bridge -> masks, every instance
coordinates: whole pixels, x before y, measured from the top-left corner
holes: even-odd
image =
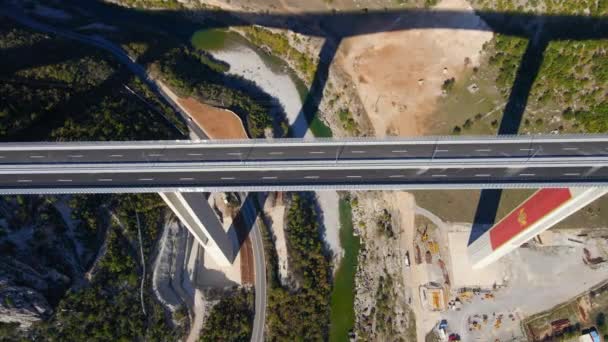
[[[230,140],[105,142],[0,143],[0,194],[89,193],[158,192],[203,246],[222,263],[230,264],[238,251],[238,246],[224,231],[219,221],[211,219],[214,215],[204,196],[194,192],[226,191],[356,190],[528,188],[543,188],[469,246],[469,253],[475,267],[485,266],[604,194],[608,188],[608,135],[537,135],[533,136],[508,136],[468,137],[464,136],[405,138]]]
[[[260,191],[408,189],[475,189],[492,188],[587,187],[608,185],[608,135],[542,135],[534,136],[404,138],[314,139],[164,141],[114,142],[6,143],[0,145],[0,194],[50,193],[153,192]]]

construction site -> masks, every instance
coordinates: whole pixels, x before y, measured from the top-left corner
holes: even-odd
[[[608,237],[599,229],[555,229],[544,232],[511,253],[485,268],[474,269],[468,257],[467,246],[472,224],[445,222],[425,208],[416,207],[413,234],[404,252],[404,284],[409,288],[411,306],[416,315],[417,335],[419,340],[436,341],[549,341],[569,333],[572,338],[584,335],[583,330],[597,327],[596,318],[608,303],[603,294],[608,285],[601,286],[607,277]]]

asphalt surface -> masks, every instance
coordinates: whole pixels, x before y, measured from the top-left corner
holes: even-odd
[[[567,184],[580,183],[608,184],[608,135],[534,137],[524,136],[499,139],[461,137],[418,139],[302,140],[297,139],[261,141],[178,141],[66,143],[0,143],[0,191],[8,189],[69,189],[82,189],[125,188],[146,188],[156,192],[160,188],[172,190],[209,188],[220,189],[245,189],[333,188],[339,189],[369,185],[427,185],[466,184],[482,187],[486,184]]]
[[[154,171],[158,168],[149,165],[136,166],[126,171],[103,166],[95,171],[73,172],[64,169],[47,171],[36,166],[24,171],[1,172],[0,189],[21,188],[59,188],[68,190],[69,188],[148,187],[175,187],[177,192],[182,187],[227,187],[283,186],[348,185],[373,184],[444,184],[493,183],[497,184],[527,182],[541,183],[546,182],[604,182],[608,183],[608,167],[582,166],[573,163],[556,167],[530,167],[522,168],[505,166],[499,167],[488,167],[484,165],[465,168],[456,166],[452,168],[430,168],[424,167],[404,168],[399,165],[346,165],[309,167],[296,165],[288,168],[279,165],[272,169],[266,168],[238,169],[225,168],[192,170],[171,168],[167,170]]]
[[[251,227],[250,237],[252,244],[254,263],[255,277],[254,281],[255,295],[255,305],[254,303],[255,312],[252,330],[251,342],[260,342],[264,341],[264,335],[265,319],[267,303],[267,292],[266,275],[264,249],[260,228],[256,223],[256,210],[251,201],[246,200],[248,197],[246,193],[241,193],[240,196],[243,203],[241,210],[244,211],[244,216],[247,223]]]
[[[183,141],[98,142],[42,143],[0,143],[0,164],[95,163],[164,162],[268,161],[288,161],[385,160],[413,159],[500,158],[531,158],[538,159],[546,157],[608,157],[608,136],[600,135],[588,136],[520,136],[508,138],[485,138],[453,137],[418,139],[404,139],[316,140],[306,139],[223,141],[219,140]]]

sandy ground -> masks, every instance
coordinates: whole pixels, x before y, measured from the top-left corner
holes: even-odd
[[[350,76],[375,130],[376,136],[394,135],[409,136],[425,134],[426,129],[434,122],[429,116],[436,110],[437,101],[442,92],[441,87],[445,80],[453,77],[457,79],[465,69],[478,65],[480,52],[484,43],[492,38],[492,32],[443,29],[411,30],[382,33],[353,37],[345,40],[338,51],[337,62]],[[443,0],[437,5],[436,9],[472,10],[466,0]],[[465,57],[470,60],[469,66],[465,66]],[[477,25],[486,25],[480,18]]]
[[[278,198],[274,201],[270,200],[272,196],[269,196],[269,200],[266,201],[264,207],[265,216],[270,219],[270,228],[272,232],[278,259],[278,266],[279,278],[282,284],[287,284],[289,280],[289,266],[284,226],[285,222],[284,223],[285,212],[286,208],[281,198]],[[279,192],[276,197],[283,196]]]
[[[340,228],[339,211],[339,197],[336,191],[320,191],[316,193],[318,202],[322,216],[323,232],[323,237],[333,256],[334,272],[343,256],[344,252],[340,244],[339,232]]]
[[[353,217],[354,225],[362,240],[361,248],[359,253],[357,274],[355,280],[355,312],[356,318],[355,329],[360,339],[379,341],[403,339],[410,342],[413,331],[410,320],[410,307],[415,303],[409,301],[414,297],[409,285],[410,278],[404,276],[404,272],[408,271],[405,261],[408,248],[404,242],[414,230],[413,208],[414,204],[413,196],[406,192],[356,192],[357,203],[353,208]],[[375,312],[383,300],[388,300],[387,304],[392,311],[391,320],[380,323]],[[382,232],[377,222],[383,216],[386,209],[390,214],[390,222],[392,234],[388,235]],[[392,281],[392,291],[383,293],[389,297],[378,297],[380,286],[388,283],[389,276]]]
[[[157,297],[163,305],[173,312],[183,303],[176,290],[171,287],[171,278],[175,275],[173,270],[175,254],[175,242],[174,237],[179,229],[178,225],[175,222],[167,224],[163,230],[163,233],[158,243],[159,249],[156,259],[153,266],[152,281],[152,287]]]
[[[270,66],[260,57],[256,51],[246,46],[234,46],[224,50],[218,51],[209,51],[217,59],[227,62],[230,66],[230,74],[237,75],[254,82],[267,93],[279,100],[285,111],[287,119],[291,127],[295,137],[313,136],[308,129],[303,115],[299,115],[302,105],[302,101],[295,84],[287,73]]]
[[[416,265],[414,261],[415,214],[415,206],[414,196],[408,193],[400,192],[394,193],[394,201],[396,209],[399,210],[400,223],[403,234],[401,234],[399,243],[401,248],[409,252],[410,258],[410,267],[404,268],[403,275],[403,281],[407,289],[408,296],[411,301],[410,307],[414,311],[416,318],[416,331],[417,341],[424,341],[426,333],[435,325],[439,316],[437,312],[431,312],[424,311],[421,299],[418,294],[418,290],[421,285],[426,284],[429,280],[425,264]],[[424,312],[427,315],[420,315]]]
[[[190,115],[193,120],[204,132],[210,139],[246,139],[247,135],[241,119],[233,112],[228,110],[218,108],[202,103],[193,98],[178,99],[179,105]]]
[[[523,340],[523,334],[520,327],[521,318],[553,307],[579,294],[608,277],[608,269],[604,267],[592,269],[582,262],[583,245],[571,243],[559,246],[558,241],[567,241],[567,236],[553,237],[548,247],[518,249],[489,267],[479,270],[473,270],[467,259],[466,244],[471,228],[470,224],[454,224],[445,222],[425,209],[416,207],[415,213],[426,217],[439,227],[441,235],[450,242],[444,245],[450,249],[446,262],[451,271],[452,293],[460,286],[480,285],[484,288],[492,288],[495,283],[507,285],[493,292],[494,298],[490,299],[477,295],[459,311],[432,312],[424,310],[420,304],[420,298],[413,296],[412,306],[417,316],[417,339],[424,341],[424,336],[433,328],[440,319],[448,319],[449,331],[459,333],[464,341],[516,340]],[[414,290],[429,280],[425,264],[417,265],[413,264],[405,273],[406,285]],[[477,320],[484,314],[490,317],[489,323],[484,325],[480,330],[468,331],[468,319]],[[505,316],[499,329],[493,327],[494,317],[501,314]],[[414,230],[411,235],[406,233],[404,244],[411,246]],[[513,315],[512,319],[507,316]]]

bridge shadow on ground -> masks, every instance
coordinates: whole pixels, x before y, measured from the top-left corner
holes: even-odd
[[[517,134],[519,129],[532,87],[542,64],[544,52],[550,41],[603,39],[608,38],[608,17],[584,15],[553,15],[511,12],[438,10],[416,9],[344,11],[300,13],[255,13],[206,9],[160,10],[148,11],[128,9],[97,0],[66,0],[63,5],[85,10],[91,22],[101,21],[107,24],[122,27],[146,28],[153,32],[175,36],[185,43],[197,30],[257,25],[271,28],[286,29],[302,34],[326,39],[319,53],[319,61],[308,93],[296,122],[304,120],[309,124],[319,109],[331,64],[342,41],[346,38],[360,35],[412,29],[450,29],[490,31],[501,34],[520,37],[528,40],[528,44],[517,71],[498,131],[499,134]],[[502,190],[482,190],[471,238],[476,238],[493,224]],[[168,46],[155,46],[138,58],[139,63],[146,64],[174,47]],[[13,74],[21,69],[35,66],[36,61],[32,64],[20,63],[5,70]],[[126,35],[112,40],[116,44],[123,45],[133,42]],[[56,56],[52,61],[58,63],[62,56]],[[486,24],[480,24],[476,16],[481,17]]]
[[[207,9],[156,10],[148,11],[129,9],[97,0],[66,0],[63,5],[74,8],[94,22],[100,20],[107,24],[147,31],[177,37],[184,43],[198,30],[257,25],[271,28],[288,29],[295,32],[326,39],[319,53],[319,61],[308,93],[297,121],[310,123],[319,109],[331,64],[342,39],[359,35],[414,29],[450,29],[490,31],[529,39],[528,47],[521,61],[515,82],[510,95],[498,134],[513,134],[517,133],[530,90],[542,62],[542,55],[549,42],[555,40],[579,40],[608,38],[608,17],[577,15],[550,15],[508,12],[411,9],[372,10],[299,13],[256,13]],[[137,59],[142,63],[149,63],[175,46],[153,45]],[[133,42],[129,34],[111,39],[115,43],[123,46]],[[37,64],[20,63],[8,69],[12,74],[20,69],[33,67]],[[60,62],[62,56],[53,56],[53,63]],[[483,18],[485,24],[480,23],[476,16]]]

